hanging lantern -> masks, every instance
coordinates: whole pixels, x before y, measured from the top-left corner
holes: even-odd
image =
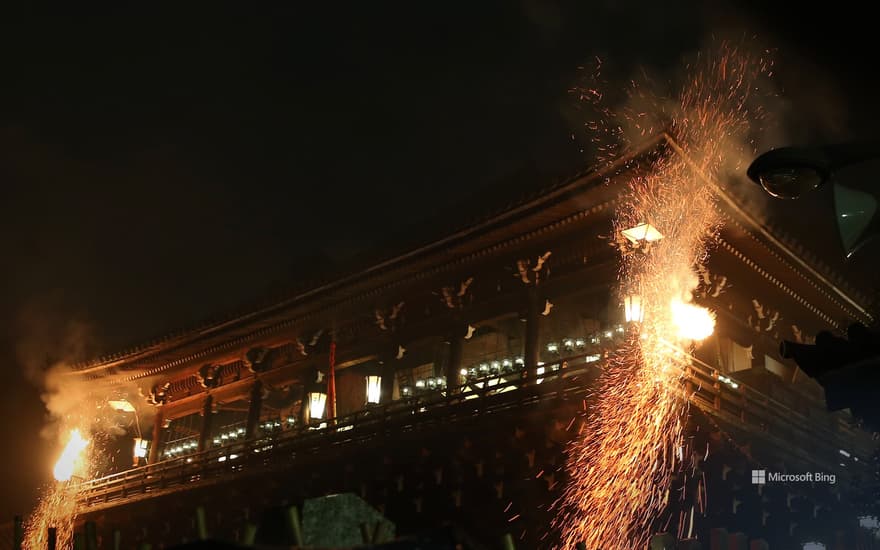
[[[323,419],[325,406],[327,398],[327,394],[320,392],[309,392],[309,418],[315,420]]]
[[[380,402],[381,390],[381,376],[372,375],[366,377],[366,402],[369,404],[377,404]]]
[[[144,439],[140,438],[135,438],[133,443],[133,461],[132,463],[133,467],[139,466],[141,459],[146,459],[148,452],[148,441]]]
[[[124,413],[135,413],[136,410],[132,404],[128,400],[122,399],[117,400],[109,400],[108,404],[114,411]]]
[[[624,310],[626,323],[641,323],[644,317],[644,313],[641,302],[641,296],[634,294],[632,295],[627,295],[624,300]]]
[[[641,223],[629,229],[622,230],[622,235],[632,243],[636,245],[658,241],[662,239],[663,235],[652,225],[648,223]]]

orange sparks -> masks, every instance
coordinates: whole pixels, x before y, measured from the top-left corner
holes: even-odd
[[[25,548],[32,549],[46,548],[48,527],[56,527],[56,547],[61,548],[68,548],[72,545],[74,525],[76,517],[76,496],[79,485],[73,481],[76,475],[87,477],[90,473],[90,453],[94,450],[89,440],[85,439],[79,429],[71,429],[67,441],[53,470],[55,482],[46,488],[37,507],[28,521],[25,538]]]
[[[747,148],[748,133],[757,109],[749,102],[762,66],[726,44],[715,55],[698,58],[699,64],[689,68],[690,82],[673,101],[635,87],[631,90],[632,108],[622,112],[628,122],[612,134],[625,148],[628,136],[666,131],[689,158],[668,151],[630,179],[628,193],[617,212],[614,229],[621,258],[619,281],[621,300],[629,306],[630,321],[635,321],[632,296],[627,303],[627,289],[638,289],[638,321],[623,348],[610,357],[593,392],[593,404],[587,430],[570,445],[567,466],[569,481],[556,507],[559,511],[553,524],[560,534],[559,548],[569,549],[582,542],[589,548],[629,550],[646,548],[654,529],[663,527],[658,520],[670,499],[671,478],[683,460],[683,414],[688,403],[683,392],[683,379],[690,360],[686,350],[713,333],[715,321],[713,313],[690,302],[699,282],[695,271],[706,262],[709,243],[720,227],[713,190],[702,177],[716,177],[729,161]],[[645,219],[661,237],[648,242]],[[691,517],[686,531],[694,530]]]

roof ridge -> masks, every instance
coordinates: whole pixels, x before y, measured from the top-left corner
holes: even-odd
[[[378,257],[374,257],[346,266],[334,273],[318,273],[285,291],[278,297],[264,296],[247,302],[237,307],[222,311],[195,322],[189,327],[180,327],[153,338],[145,345],[133,345],[118,351],[82,361],[73,365],[73,369],[78,371],[99,367],[104,363],[141,358],[137,356],[153,353],[153,349],[178,339],[183,339],[246,316],[259,314],[265,310],[282,306],[287,302],[296,301],[304,295],[328,285],[345,280],[366,269],[375,268],[405,257],[437,242],[475,228],[544,196],[548,195],[591,175],[601,173],[612,168],[619,162],[629,162],[635,157],[664,142],[664,134],[657,134],[637,145],[621,151],[619,156],[612,160],[589,165],[572,175],[552,177],[555,181],[523,191],[520,196],[509,201],[504,205],[470,216],[464,221],[444,230],[439,237],[432,239],[423,239],[421,243],[406,245],[402,250]]]

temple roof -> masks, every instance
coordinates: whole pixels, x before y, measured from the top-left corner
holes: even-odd
[[[481,195],[495,197],[495,201],[480,202],[479,215],[462,223],[461,216],[452,216],[458,223],[457,227],[437,230],[438,236],[428,238],[417,245],[407,243],[407,248],[354,263],[342,272],[303,282],[290,292],[171,333],[139,346],[74,365],[74,372],[90,373],[124,367],[128,370],[162,354],[164,364],[184,363],[198,358],[189,353],[180,355],[174,360],[175,350],[191,349],[193,344],[204,339],[214,339],[222,335],[227,346],[243,345],[243,339],[279,321],[277,315],[289,307],[346,286],[365,277],[372,277],[444,250],[455,243],[474,238],[500,226],[510,225],[511,220],[551,203],[559,197],[582,189],[585,184],[606,180],[637,157],[674,143],[667,135],[661,134],[632,149],[615,161],[599,168],[594,167],[569,177],[519,193],[501,193],[493,191]],[[789,261],[824,287],[839,300],[847,303],[870,318],[866,304],[869,300],[869,289],[853,283],[833,257],[829,260],[827,246],[818,250],[797,224],[784,224],[786,216],[774,213],[782,206],[772,204],[762,196],[757,186],[733,182],[723,187],[727,205],[747,230],[760,232],[769,245],[782,251]]]

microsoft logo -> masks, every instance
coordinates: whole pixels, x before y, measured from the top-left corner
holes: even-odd
[[[766,483],[766,470],[751,470],[751,480],[752,484],[763,485]]]

